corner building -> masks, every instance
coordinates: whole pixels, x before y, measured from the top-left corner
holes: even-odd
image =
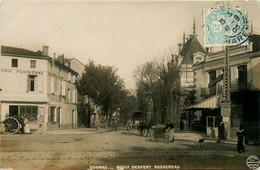
[[[48,56],[48,46],[43,46],[43,51],[34,52],[26,49],[6,46],[1,46],[0,69],[0,119],[1,121],[8,117],[15,117],[24,116],[28,118],[31,130],[41,130],[43,131],[56,129],[73,128],[77,128],[77,91],[75,85],[75,83],[77,72],[64,65],[64,57],[63,55],[56,59],[55,56],[52,58]]]

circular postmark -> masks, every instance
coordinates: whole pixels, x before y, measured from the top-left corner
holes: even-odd
[[[248,38],[248,26],[247,11],[245,7],[235,7],[233,8],[214,8],[208,9],[205,11],[206,37],[207,35],[206,40],[210,41],[214,46],[216,44],[221,45],[239,45],[244,43],[247,42]]]
[[[259,158],[257,156],[253,155],[252,155],[248,157],[246,161],[246,163],[249,168],[251,168],[255,169],[259,167],[260,163]]]

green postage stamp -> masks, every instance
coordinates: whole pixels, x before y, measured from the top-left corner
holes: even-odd
[[[231,7],[229,8],[204,8],[203,14],[204,20],[204,40],[205,46],[209,47],[212,46],[229,46],[242,45],[246,45],[248,44],[248,40],[249,30],[248,25],[247,8],[245,7]]]

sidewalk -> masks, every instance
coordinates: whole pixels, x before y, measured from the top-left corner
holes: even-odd
[[[186,130],[182,131],[178,130],[176,130],[175,134],[175,138],[178,140],[195,141],[199,142],[200,139],[204,139],[204,143],[217,143],[218,139],[216,138],[211,138],[208,136],[206,134],[194,131]],[[222,140],[221,143],[228,144],[236,144],[238,143],[234,140]]]

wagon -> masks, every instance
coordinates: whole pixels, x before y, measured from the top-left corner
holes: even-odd
[[[4,121],[1,121],[1,133],[14,134],[18,132],[20,130],[21,126],[21,125],[17,118],[11,117],[6,118]]]
[[[166,129],[164,125],[156,125],[152,127],[153,131],[153,135],[155,140],[158,141],[158,138],[165,138],[165,133]]]

